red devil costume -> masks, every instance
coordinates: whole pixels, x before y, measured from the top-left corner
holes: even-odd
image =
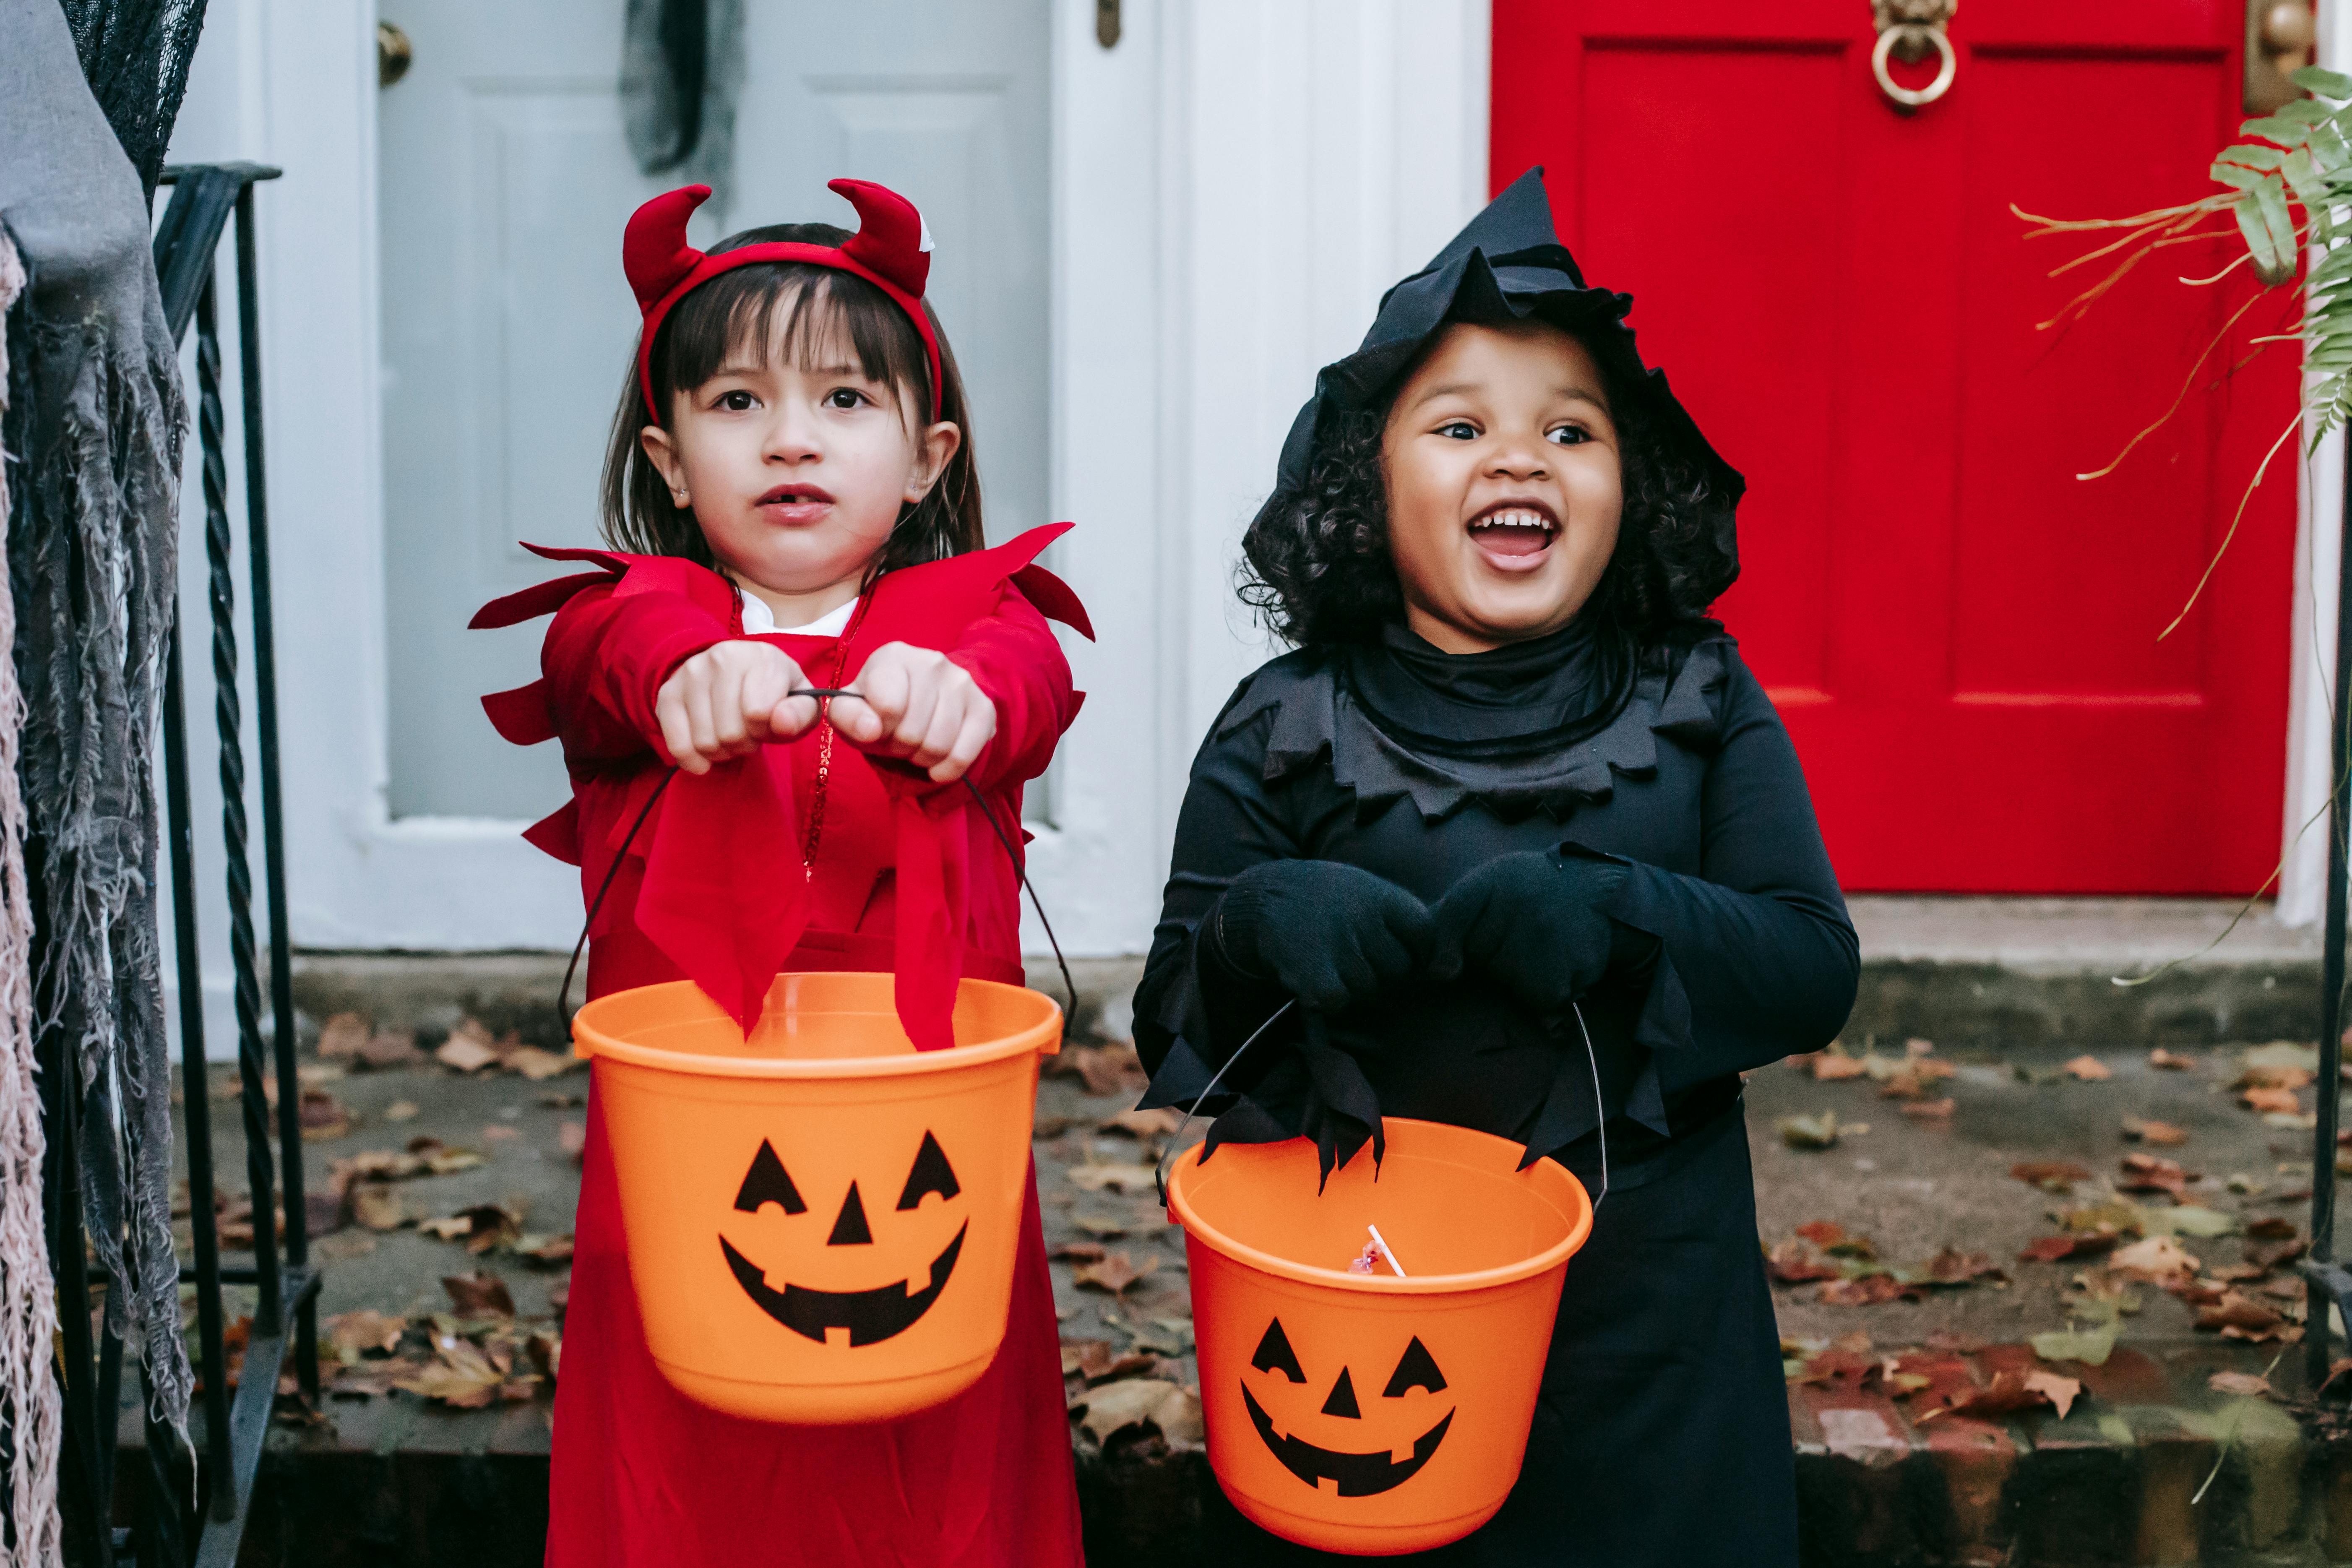
[[[502,627],[552,612],[539,682],[484,699],[499,733],[521,745],[560,737],[575,795],[525,837],[581,870],[585,899],[604,898],[590,932],[589,994],[689,977],[748,1025],[779,970],[896,970],[900,1016],[920,1047],[944,1047],[957,976],[1021,981],[1017,872],[998,836],[1017,832],[1023,783],[1042,773],[1080,703],[1047,616],[1092,636],[1076,595],[1034,560],[1066,524],[983,551],[888,573],[871,585],[837,635],[745,634],[738,590],[719,575],[679,558],[540,548],[539,554],[593,566],[487,605],[472,625]],[[555,1429],[547,1562],[553,1567],[731,1563],[1023,1568],[1082,1561],[1051,1290],[1032,1179],[1006,1336],[997,1361],[971,1391],[936,1409],[885,1425],[807,1429],[739,1420],[695,1405],[667,1384],[647,1352],[624,1248],[617,1191],[598,1100],[592,1094]],[[912,768],[867,757],[823,721],[801,737],[693,775],[671,770],[655,714],[656,693],[681,662],[714,644],[743,638],[780,647],[822,688],[848,686],[873,650],[893,641],[946,652],[995,704],[999,730],[962,783],[940,787]],[[866,278],[903,309],[926,342],[937,399],[939,348],[921,307],[929,238],[913,206],[879,185],[837,181],[862,217],[860,234],[839,247],[765,243],[707,257],[685,244],[685,218],[708,192],[694,187],[649,201],[628,225],[624,259],[645,315],[639,364],[650,408],[650,350],[662,320],[683,295],[722,270],[758,261],[809,261]]]

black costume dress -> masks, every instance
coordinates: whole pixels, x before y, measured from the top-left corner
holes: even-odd
[[[1231,967],[1198,929],[1233,877],[1265,859],[1312,857],[1366,868],[1433,904],[1466,872],[1496,856],[1559,847],[1623,867],[1608,913],[1622,956],[1580,1005],[1598,1064],[1570,1023],[1536,1017],[1475,972],[1451,984],[1427,979],[1330,1021],[1388,1114],[1446,1121],[1528,1142],[1604,1191],[1594,1068],[1606,1116],[1607,1185],[1589,1242],[1570,1263],[1523,1470],[1501,1513],[1462,1542],[1403,1561],[1452,1564],[1774,1568],[1797,1561],[1792,1458],[1777,1331],[1759,1253],[1738,1073],[1826,1043],[1843,1026],[1854,996],[1858,951],[1789,738],[1765,693],[1715,623],[1694,620],[1664,644],[1635,651],[1583,625],[1488,654],[1449,657],[1398,626],[1377,646],[1303,650],[1273,660],[1243,683],[1200,751],[1180,820],[1163,912],[1137,1003],[1137,1044],[1156,1078],[1149,1102],[1191,1104],[1214,1070],[1285,998]],[[1221,1565],[1339,1562],[1258,1531],[1220,1500],[1212,1528]],[[1283,1017],[1227,1078],[1284,1119],[1284,1042],[1298,1031]]]

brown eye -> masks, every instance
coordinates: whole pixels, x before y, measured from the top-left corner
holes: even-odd
[[[746,412],[756,405],[755,400],[748,391],[737,389],[723,393],[717,401],[715,407],[730,412]]]
[[[840,387],[835,389],[826,395],[824,405],[832,408],[845,410],[859,407],[866,400],[855,388]]]

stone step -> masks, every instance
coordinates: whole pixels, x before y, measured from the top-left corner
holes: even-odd
[[[2277,1350],[2201,1341],[2117,1348],[2105,1366],[2055,1365],[2084,1386],[2064,1420],[2046,1411],[1998,1421],[1951,1415],[1920,1422],[1879,1393],[1848,1386],[1795,1386],[1790,1393],[1805,1568],[2117,1568],[2179,1564],[2352,1563],[2352,1436],[2271,1400],[2213,1392],[2214,1371],[2262,1372]],[[331,1400],[321,1422],[275,1430],[260,1477],[243,1563],[325,1568],[537,1568],[547,1521],[548,1407],[544,1402],[473,1412],[445,1411],[398,1394],[362,1401]],[[1079,1481],[1090,1568],[1186,1568],[1199,1560],[1199,1517],[1213,1478],[1199,1449],[1171,1453],[1146,1429],[1114,1435],[1108,1453],[1078,1434]],[[2032,1361],[2025,1346],[1996,1346],[1976,1354],[1980,1376]],[[2293,1351],[2271,1379],[2283,1392],[2294,1386]],[[143,1475],[144,1458],[127,1447],[119,1475]]]
[[[2319,942],[2316,929],[2280,926],[2270,905],[2205,900],[1908,897],[1870,895],[1851,900],[1864,962],[1859,997],[1846,1036],[1855,1043],[1923,1037],[1948,1045],[2000,1046],[2182,1044],[2313,1037],[2318,1010]],[[311,952],[297,955],[296,1002],[311,1023],[345,1009],[364,1013],[386,1028],[415,1028],[427,1044],[469,1012],[498,1031],[513,1026],[538,1043],[558,1044],[564,1034],[553,1002],[567,955],[551,953],[432,954]],[[1073,959],[1080,1029],[1109,1038],[1130,1033],[1139,957]],[[1029,960],[1031,984],[1058,996],[1063,987],[1049,956]],[[2143,984],[2117,985],[2116,979],[2157,973]]]

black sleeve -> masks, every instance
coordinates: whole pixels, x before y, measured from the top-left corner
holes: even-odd
[[[1699,1083],[1825,1046],[1843,1026],[1856,997],[1859,945],[1830,864],[1795,750],[1769,699],[1741,660],[1728,654],[1719,744],[1701,787],[1701,872],[1685,876],[1636,862],[1606,910],[1615,921],[1657,939],[1657,954],[1638,1032],[1653,1050],[1661,1089],[1668,1099]]]
[[[1274,714],[1268,710],[1222,735],[1214,725],[1193,765],[1178,821],[1161,915],[1136,997],[1135,1042],[1145,1068],[1159,1077],[1150,1103],[1170,1103],[1202,1092],[1207,1079],[1286,998],[1279,986],[1241,973],[1229,965],[1203,927],[1231,880],[1254,864],[1301,856],[1298,841],[1263,779],[1264,759]]]

